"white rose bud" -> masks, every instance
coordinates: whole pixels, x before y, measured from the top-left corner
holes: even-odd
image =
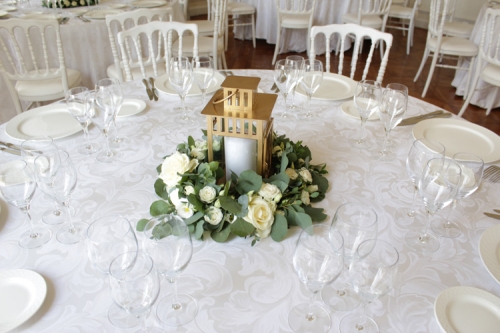
[[[213,151],[220,151],[221,147],[221,143],[220,140],[214,140],[212,144]]]
[[[216,225],[220,223],[222,220],[224,216],[221,210],[221,209],[212,206],[207,209],[204,218],[205,221],[212,225]]]
[[[282,194],[279,188],[273,184],[263,183],[261,188],[259,192],[258,193],[265,199],[269,201],[277,203],[281,199],[282,195]]]
[[[217,194],[215,189],[214,188],[209,186],[206,186],[200,190],[199,194],[201,201],[205,202],[206,203],[210,203],[214,201],[216,197]]]
[[[305,161],[301,158],[300,157],[298,161],[299,165],[304,165],[305,163]]]
[[[221,204],[219,199],[217,199],[214,204],[215,207],[217,208],[221,208]]]
[[[316,185],[311,185],[307,186],[306,190],[310,193],[312,193],[318,191],[318,186]]]
[[[308,205],[310,204],[310,201],[309,192],[305,191],[302,191],[301,194],[301,200],[303,204]]]
[[[207,148],[207,142],[204,140],[199,140],[195,141],[195,147],[202,150],[206,150]]]
[[[282,150],[280,146],[275,146],[273,149],[272,153],[273,155],[275,154],[279,157],[283,156],[282,155]]]
[[[231,224],[235,222],[233,221],[236,221],[237,217],[231,214],[226,214],[225,218],[224,219]]]
[[[191,151],[190,155],[198,160],[203,160],[205,157],[205,151],[203,149],[197,148],[193,148]]]
[[[198,165],[198,161],[195,159],[190,159],[186,154],[182,154],[178,152],[176,152],[165,159],[163,163],[161,168],[161,172],[159,176],[164,182],[168,188],[175,187],[182,178],[180,175],[184,174],[184,173],[193,171]]]
[[[312,178],[311,174],[308,169],[304,168],[302,168],[299,172],[300,175],[305,182],[310,183],[312,182]]]
[[[287,168],[285,171],[286,175],[287,174],[291,180],[293,180],[297,179],[298,175],[296,171],[295,170],[291,168]]]
[[[185,195],[187,196],[191,194],[195,194],[195,190],[193,186],[189,185],[185,187],[184,190]]]
[[[248,222],[252,224],[257,230],[258,235],[262,238],[266,238],[269,234],[273,223],[274,223],[274,212],[276,208],[275,204],[266,200],[259,196],[252,196],[249,202],[248,209],[248,214],[243,218]]]
[[[194,213],[194,211],[192,207],[189,203],[185,202],[183,202],[178,206],[176,208],[177,214],[182,218],[186,219],[191,217]]]

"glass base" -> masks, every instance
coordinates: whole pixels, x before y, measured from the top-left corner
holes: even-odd
[[[110,141],[109,143],[111,148],[117,149],[121,149],[125,148],[130,144],[131,140],[131,139],[125,136],[112,136],[114,137],[110,137]]]
[[[351,147],[358,149],[367,149],[371,148],[372,144],[370,142],[365,139],[361,140],[358,138],[354,139],[349,139],[348,142]]]
[[[350,314],[341,319],[339,326],[339,331],[342,333],[356,332],[371,333],[378,333],[379,331],[378,325],[376,323],[373,319],[364,315]]]
[[[303,110],[303,107],[300,105],[294,104],[290,104],[288,105],[287,106],[288,110],[292,111],[292,112],[296,111],[299,112]]]
[[[108,311],[108,320],[116,327],[122,329],[126,329],[136,327],[140,325],[141,321],[135,316],[131,315],[117,305],[113,303],[110,307]]]
[[[165,333],[165,331],[159,328],[155,327],[146,327],[145,329],[141,329],[135,332],[138,333]]]
[[[317,333],[322,332],[326,332],[330,329],[331,325],[331,320],[330,316],[326,310],[319,306],[315,305],[311,306],[312,304],[304,303],[296,306],[291,310],[288,317],[288,321],[291,329],[295,332],[313,332]]]
[[[184,325],[192,321],[196,316],[198,312],[198,305],[196,300],[192,297],[188,295],[182,294],[177,296],[177,306],[173,306],[173,295],[168,295],[162,299],[160,301],[157,306],[156,314],[159,320],[166,325],[172,327],[176,327]]]
[[[48,229],[41,227],[36,227],[22,234],[18,242],[22,248],[31,249],[38,248],[44,245],[50,240],[52,236],[52,232]]]
[[[334,310],[339,311],[350,311],[358,307],[361,301],[359,295],[352,290],[349,284],[345,283],[337,283],[333,286],[327,286],[321,291],[321,295],[324,303]]]
[[[118,160],[119,156],[118,152],[115,150],[110,150],[109,152],[105,151],[104,151],[100,153],[96,156],[96,160],[103,163],[111,163],[117,160]]]
[[[392,151],[386,149],[385,151],[381,151],[383,150],[381,148],[372,153],[372,157],[377,160],[381,161],[388,162],[392,161],[396,159],[396,154]]]
[[[44,224],[51,225],[59,225],[65,222],[68,218],[67,214],[64,210],[55,208],[53,209],[47,210],[42,216],[42,220]]]
[[[58,230],[56,234],[56,238],[60,243],[65,244],[74,244],[79,242],[84,239],[85,239],[88,226],[88,224],[81,222],[73,222],[71,226],[69,223]]]
[[[175,122],[178,123],[187,125],[192,124],[197,120],[193,117],[193,116],[189,114],[189,110],[185,109],[181,108],[183,107],[177,107],[179,108],[174,108],[174,112],[178,114],[180,113],[180,115],[176,116],[174,119]]]
[[[411,207],[405,207],[403,208],[398,208],[395,212],[394,216],[397,222],[402,225],[408,225],[412,224],[418,213],[415,209],[413,211]]]
[[[438,235],[447,238],[455,238],[459,237],[462,233],[460,226],[456,223],[455,222],[447,221],[443,218],[435,218],[431,224],[431,226],[432,230]]]
[[[312,120],[318,119],[318,111],[314,110],[308,110],[310,111],[300,113],[298,114],[298,118],[301,120],[307,120],[305,121]]]
[[[408,246],[414,250],[419,253],[431,253],[435,252],[439,249],[440,245],[439,240],[433,235],[429,233],[423,234],[420,230],[418,231],[411,230],[406,233],[405,237],[405,241]]]
[[[101,149],[101,145],[98,143],[89,143],[91,144],[86,144],[79,147],[77,151],[81,154],[84,155],[89,155],[93,154],[97,152]]]
[[[294,121],[298,118],[289,112],[282,112],[277,114],[276,118],[282,121]]]

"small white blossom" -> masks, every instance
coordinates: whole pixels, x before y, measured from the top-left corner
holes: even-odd
[[[193,186],[189,185],[185,187],[184,190],[185,195],[187,196],[191,194],[194,194],[195,192],[195,190]]]
[[[300,157],[298,161],[299,165],[300,166],[305,164],[305,161],[301,158]]]
[[[221,210],[221,209],[212,206],[207,209],[204,216],[204,220],[210,224],[215,225],[219,224],[222,220],[224,216]]]
[[[310,193],[312,193],[318,191],[318,186],[316,185],[311,185],[307,186],[306,190]]]
[[[263,183],[259,193],[263,198],[269,201],[277,203],[279,202],[282,196],[282,194],[280,190],[276,185],[267,183]]]
[[[72,1],[71,4],[71,6],[76,7],[77,6],[77,2],[76,1]]]
[[[303,204],[308,205],[310,204],[310,201],[309,192],[305,191],[302,191],[301,194],[301,200]]]
[[[199,149],[207,150],[208,146],[207,148],[207,141],[203,140],[196,140],[195,143],[195,147]]]
[[[178,206],[176,208],[177,214],[182,218],[186,219],[192,216],[194,213],[193,207],[187,202],[183,202]]]
[[[214,207],[219,208],[221,208],[221,204],[219,199],[217,199],[214,204]]]
[[[214,140],[212,144],[212,147],[213,151],[220,151],[221,147],[221,141],[219,140]]]
[[[273,149],[272,153],[273,155],[276,154],[279,158],[282,154],[282,150],[280,146],[275,146]]]
[[[287,168],[285,171],[286,175],[287,174],[291,180],[293,180],[297,179],[298,175],[296,171],[295,170],[291,168]]]
[[[308,169],[304,168],[303,168],[299,170],[299,173],[302,178],[305,182],[310,183],[312,182],[312,178],[311,174]]]
[[[190,155],[198,160],[203,160],[205,157],[205,150],[198,148],[192,148]]]
[[[214,201],[216,197],[217,194],[215,189],[214,188],[209,186],[206,186],[200,190],[199,194],[201,201],[205,202],[206,203],[210,203]]]

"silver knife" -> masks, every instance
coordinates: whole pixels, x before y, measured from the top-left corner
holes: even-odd
[[[6,148],[14,150],[19,150],[20,152],[21,148],[21,147],[17,145],[11,143],[5,142],[0,141],[0,146],[4,146]]]
[[[419,116],[404,119],[397,125],[400,126],[413,125],[423,120],[437,118],[448,118],[452,116],[452,114],[448,112],[440,111],[435,111],[435,112]]]
[[[146,91],[149,98],[151,101],[154,97],[152,90],[149,87],[148,81],[145,79],[142,80],[142,81],[146,87]]]
[[[498,209],[493,209],[496,213],[500,213],[500,210]]]
[[[151,77],[149,78],[149,82],[150,82],[152,87],[151,88],[151,89],[153,93],[153,97],[155,101],[158,101],[158,94],[155,87],[155,82],[153,77]]]
[[[500,219],[500,214],[494,214],[486,212],[484,212],[484,216],[485,215],[492,218],[496,219]]]
[[[19,150],[9,149],[11,148],[1,147],[0,145],[0,151],[1,151],[12,154],[16,155],[21,156],[21,152]]]

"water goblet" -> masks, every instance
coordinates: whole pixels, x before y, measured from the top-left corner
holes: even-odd
[[[451,213],[457,206],[460,200],[469,196],[477,190],[481,182],[484,167],[484,163],[482,159],[473,154],[460,152],[453,155],[453,160],[460,165],[462,172],[462,181],[455,197],[450,206],[450,209],[448,215],[445,219],[435,219],[431,225],[432,230],[439,235],[448,238],[456,238],[462,234],[460,227],[457,223],[450,220]]]
[[[34,224],[30,214],[30,204],[36,188],[36,184],[32,177],[32,174],[26,162],[22,160],[16,160],[7,162],[0,163],[0,193],[6,202],[18,208],[23,213],[30,226],[30,230],[22,234],[18,242],[21,247],[28,249],[32,249],[40,247],[47,243],[51,238],[52,234],[50,230],[42,227],[36,227]]]
[[[311,99],[316,90],[319,88],[323,79],[323,66],[322,62],[316,59],[312,60],[308,59],[303,62],[303,66],[300,70],[302,75],[302,79],[300,81],[300,85],[305,92],[307,97],[307,102],[306,107],[307,111],[305,114],[299,115],[299,118],[306,120],[315,118],[318,115],[311,108]]]
[[[398,269],[399,253],[391,244],[382,240],[372,239],[368,239],[359,244],[355,256],[350,264],[349,277],[354,290],[359,294],[363,302],[363,309],[362,314],[350,314],[342,318],[339,327],[341,333],[352,332],[377,333],[379,332],[378,326],[374,320],[366,315],[367,309],[367,305],[376,299],[388,293],[393,287],[396,277]]]
[[[214,74],[214,70],[211,58],[207,56],[201,56],[193,59],[192,64],[192,68],[194,80],[198,86],[202,93],[202,100],[204,104],[206,100],[206,92],[213,78]]]
[[[449,205],[453,200],[460,186],[462,174],[461,168],[455,161],[445,161],[440,158],[429,160],[422,174],[418,184],[418,190],[423,200],[426,211],[426,219],[423,231],[410,230],[406,233],[405,240],[408,246],[420,253],[431,253],[437,251],[440,245],[439,241],[433,234],[429,233],[431,219],[437,211]]]
[[[427,163],[431,159],[436,158],[440,158],[444,160],[445,154],[445,147],[440,143],[436,141],[423,138],[413,141],[406,160],[406,171],[412,182],[413,186],[413,194],[411,206],[398,209],[396,212],[396,216],[399,221],[408,223],[412,221],[416,215],[416,200],[418,192],[418,182]]]
[[[117,151],[110,148],[109,130],[113,121],[115,109],[112,95],[106,90],[98,90],[89,96],[90,102],[92,106],[92,110],[90,115],[94,124],[101,130],[105,137],[106,147],[105,151],[100,152],[96,157],[97,160],[104,163],[110,163],[118,159],[119,156]]]
[[[304,283],[311,295],[310,302],[297,305],[289,312],[288,321],[291,329],[296,332],[325,332],[329,330],[331,325],[331,318],[327,311],[321,306],[315,304],[316,297],[326,285],[332,283],[339,276],[342,271],[343,265],[343,240],[342,236],[338,231],[326,225],[314,224],[302,230],[297,241],[293,257],[293,266],[298,276],[300,281]]]
[[[362,80],[357,84],[354,96],[354,104],[359,112],[361,123],[360,134],[358,139],[350,139],[349,144],[353,147],[359,149],[365,149],[370,147],[371,143],[365,139],[365,124],[367,120],[373,113],[377,111],[380,105],[382,97],[382,89],[380,83],[372,80]]]
[[[179,217],[174,215],[160,215],[148,221],[144,228],[145,246],[147,253],[153,258],[159,274],[172,284],[173,292],[162,299],[158,302],[156,313],[159,320],[167,326],[176,327],[181,326],[188,323],[194,319],[198,312],[198,305],[196,300],[189,295],[183,294],[177,294],[177,286],[176,284],[178,277],[188,264],[191,259],[192,253],[192,246],[191,239],[188,228],[184,221]]]
[[[375,239],[377,236],[377,230],[378,220],[376,212],[369,206],[359,203],[352,202],[341,205],[337,210],[333,218],[332,225],[332,230],[338,230],[344,238],[344,263],[343,276],[330,287],[324,288],[321,293],[323,300],[327,304],[333,309],[339,311],[348,311],[357,307],[360,302],[359,296],[353,291],[351,286],[348,282],[348,273],[349,265],[355,255],[359,244],[368,239]]]
[[[284,112],[280,114],[281,119],[286,120],[292,119],[290,115],[287,110],[287,104],[286,100],[288,95],[294,87],[298,73],[297,63],[294,61],[283,59],[276,61],[274,72],[274,80],[276,84],[279,89],[284,100]]]
[[[193,72],[192,68],[191,63],[187,57],[174,57],[170,60],[169,67],[169,80],[172,85],[179,96],[181,100],[181,107],[173,109],[176,111],[180,111],[181,115],[175,118],[176,121],[182,124],[189,124],[193,123],[194,119],[187,114],[187,109],[185,104],[185,100],[187,93],[190,89],[192,85],[193,81]]]
[[[130,316],[134,316],[141,324],[141,329],[136,333],[159,333],[164,331],[155,327],[146,327],[146,321],[151,309],[159,294],[160,286],[158,275],[151,257],[142,251],[138,253],[134,251],[132,255],[136,258],[131,266],[129,261],[130,253],[124,253],[115,258],[111,263],[109,267],[110,285],[111,293],[114,303],[119,307],[127,312]]]
[[[67,91],[65,97],[67,107],[69,111],[75,119],[79,122],[83,129],[84,133],[85,144],[79,147],[77,151],[81,154],[86,155],[95,153],[102,147],[97,143],[91,144],[89,137],[88,127],[91,123],[89,113],[91,107],[89,104],[89,100],[88,95],[90,94],[88,88],[84,87],[75,87]]]
[[[386,89],[389,89],[398,91],[405,95],[408,100],[408,87],[402,84],[398,83],[390,83],[386,85]],[[396,146],[396,140],[394,140],[390,137],[385,137],[384,135],[384,139],[381,140],[384,140],[385,138],[387,147],[392,147]],[[380,145],[382,145],[384,141],[382,141]]]
[[[286,57],[286,60],[293,61],[297,63],[298,73],[297,71],[297,76],[295,82],[291,91],[291,103],[289,107],[292,111],[295,110],[299,110],[303,108],[297,104],[295,104],[295,95],[296,89],[303,77],[303,64],[305,60],[304,57],[297,55],[291,55]]]

